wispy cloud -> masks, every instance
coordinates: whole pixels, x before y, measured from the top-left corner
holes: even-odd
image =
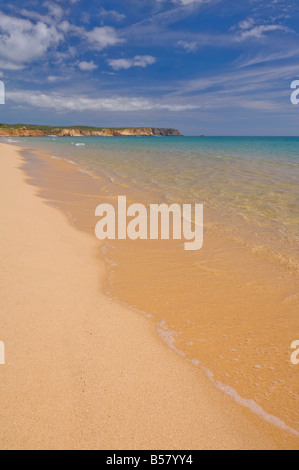
[[[64,11],[62,7],[56,3],[52,2],[53,1],[49,1],[44,3],[44,6],[48,8],[49,12],[50,15],[57,20],[59,20],[63,17],[64,13]]]
[[[174,4],[175,4],[183,6],[198,5],[211,3],[215,1],[216,0],[169,0]],[[156,1],[163,2],[168,1],[166,0],[158,0]]]
[[[259,25],[247,30],[242,32],[239,38],[239,40],[244,40],[250,38],[260,39],[261,38],[267,33],[275,31],[281,31],[288,32],[291,30],[290,29],[282,25]]]
[[[146,68],[147,66],[152,65],[156,62],[156,58],[152,56],[146,55],[144,56],[135,56],[134,58],[126,59],[109,59],[108,62],[110,66],[111,67],[116,71],[123,70],[121,69],[126,69],[126,70],[131,68],[134,67]]]
[[[126,17],[126,15],[120,13],[115,10],[107,10],[103,8],[100,11],[99,16],[103,18],[112,19],[116,21],[123,21]]]
[[[72,78],[69,76],[59,76],[51,75],[47,77],[47,81],[50,83],[60,83],[67,80],[69,80]]]
[[[299,71],[299,67],[296,63],[291,65],[286,65],[282,67],[278,67],[274,65],[266,67],[266,66],[257,68],[255,67],[242,70],[231,69],[230,71],[219,75],[211,75],[201,78],[181,82],[177,92],[174,94],[182,95],[197,92],[203,92],[216,93],[220,90],[224,90],[228,93],[232,93],[232,89],[237,93],[238,91],[245,92],[249,90],[252,91],[262,90],[264,97],[269,88],[272,92],[275,87],[280,85],[281,80],[289,80],[289,78],[298,75]]]
[[[77,94],[71,96],[66,94],[52,93],[47,94],[35,91],[24,91],[20,90],[6,93],[8,100],[19,105],[29,105],[38,108],[49,109],[53,109],[59,112],[68,111],[98,111],[121,112],[146,111],[155,110],[165,110],[177,112],[186,110],[197,109],[198,106],[177,102],[163,102],[151,99],[140,97],[129,97],[115,96],[111,98],[77,96]]]
[[[177,42],[177,45],[187,51],[188,53],[195,52],[198,50],[199,45],[197,41],[188,42],[188,41],[181,40]]]
[[[237,28],[232,28],[238,30],[236,40],[241,41],[248,39],[260,39],[264,37],[268,33],[278,31],[287,32],[291,32],[290,28],[282,24],[258,24],[254,18],[250,17],[250,18],[244,20],[239,23]]]
[[[174,99],[179,96],[183,98],[188,102],[192,102],[195,104],[206,103],[205,108],[211,110],[217,110],[221,113],[225,109],[231,113],[233,109],[246,110],[255,110],[259,112],[267,112],[274,111],[281,113],[283,109],[289,109],[289,86],[290,80],[294,77],[299,76],[299,68],[297,64],[278,67],[274,65],[259,67],[250,67],[242,69],[238,69],[234,68],[220,75],[207,75],[203,78],[200,78],[179,83],[176,91],[167,95],[168,99]],[[282,92],[282,83],[285,87]]]
[[[247,54],[247,56],[243,56],[239,57],[235,64],[239,68],[244,68],[256,65],[262,64],[270,62],[274,62],[278,63],[282,61],[284,62],[290,59],[294,59],[299,57],[299,47],[297,46],[293,47],[288,44],[281,44],[281,50],[275,52],[270,50],[266,51],[265,50],[257,52],[256,54]]]

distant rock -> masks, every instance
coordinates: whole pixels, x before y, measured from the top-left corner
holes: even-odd
[[[2,124],[0,124],[0,136],[29,137],[55,136],[60,137],[78,137],[93,136],[112,137],[121,136],[125,137],[136,136],[168,137],[173,136],[182,136],[179,130],[168,128],[90,128],[86,127],[62,128],[43,126],[28,126],[21,125],[13,126]]]

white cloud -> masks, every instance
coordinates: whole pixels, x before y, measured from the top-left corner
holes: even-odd
[[[92,30],[88,31],[81,27],[74,25],[63,19],[64,10],[60,6],[53,2],[49,2],[45,4],[49,11],[48,15],[42,15],[38,13],[23,9],[20,13],[24,18],[19,18],[7,15],[0,12],[0,68],[15,71],[23,69],[28,64],[42,58],[48,52],[55,50],[56,46],[65,39],[65,34],[72,34],[81,38],[81,42],[85,42],[88,48],[100,51],[108,47],[123,43],[125,40],[119,37],[115,28],[107,26],[103,27],[97,27]],[[78,67],[82,70],[89,71],[94,70],[98,67],[92,62],[80,62]],[[62,52],[56,53],[56,58],[63,59],[70,58],[70,48],[64,53]]]
[[[237,27],[232,28],[233,30],[238,29],[239,31],[236,40],[241,41],[250,38],[260,39],[264,37],[266,33],[275,31],[279,31],[290,32],[291,30],[287,27],[281,24],[264,24],[260,25],[256,24],[256,22],[253,18],[249,18],[240,22]]]
[[[248,18],[248,19],[241,21],[238,26],[242,30],[247,30],[251,28],[255,25],[255,20],[252,18]]]
[[[279,51],[275,52],[264,51],[248,57],[244,58],[244,56],[239,58],[239,59],[236,63],[237,68],[242,68],[247,67],[258,64],[261,64],[269,62],[280,61],[292,58],[293,59],[298,58],[299,54],[299,50],[297,46],[291,48],[284,46]]]
[[[10,62],[5,59],[6,60],[1,60],[0,58],[0,69],[12,71],[17,71],[25,69],[23,64],[18,64]],[[1,56],[1,52],[0,54]]]
[[[59,20],[63,17],[64,13],[64,10],[58,4],[51,2],[47,2],[43,5],[46,6],[48,8],[50,16],[51,16],[57,20]]]
[[[150,65],[152,65],[156,62],[156,58],[152,56],[147,55],[145,56],[135,56],[134,58],[126,59],[112,59],[108,60],[109,65],[115,70],[117,71],[123,69],[128,69],[134,67],[138,67],[145,68]]]
[[[206,3],[210,1],[208,0],[173,0],[174,3],[179,3],[183,5],[187,5],[199,3]]]
[[[47,24],[52,24],[53,20],[50,15],[44,15],[37,12],[25,9],[21,9],[19,12],[19,14],[27,19],[36,20],[34,21],[39,21],[43,22]]]
[[[188,52],[190,53],[192,52],[196,52],[198,49],[198,44],[196,41],[190,42],[185,41],[181,40],[182,41],[178,41],[177,44],[178,46],[183,48],[184,49]]]
[[[89,42],[92,47],[97,50],[102,50],[107,47],[116,45],[121,43],[125,41],[125,40],[119,37],[115,28],[108,26],[102,27],[97,27],[90,31],[85,31],[85,35]]]
[[[67,20],[60,22],[57,26],[59,30],[63,32],[63,33],[67,33],[71,31],[72,31],[73,27]]]
[[[64,81],[72,79],[71,78],[71,76],[55,76],[52,75],[47,77],[47,81],[50,83],[55,83]]]
[[[1,68],[16,70],[23,68],[24,64],[29,63],[40,58],[47,52],[50,47],[58,44],[63,38],[62,34],[58,32],[54,26],[49,26],[40,21],[35,24],[30,21],[13,17],[0,13],[0,58]]]
[[[290,29],[282,25],[259,25],[261,26],[256,26],[251,29],[243,31],[240,37],[239,36],[239,40],[244,40],[250,38],[261,39],[265,34],[266,33],[276,31],[283,31],[288,32],[289,30]]]
[[[65,15],[65,11],[62,7],[55,3],[50,1],[44,3],[44,8],[45,6],[48,10],[48,14],[42,14],[36,11],[28,10],[24,8],[19,11],[19,14],[25,17],[25,18],[43,22],[47,24],[53,24],[53,25],[59,21],[61,21],[64,15]]]
[[[51,83],[55,83],[61,80],[61,77],[57,76],[48,76],[47,79],[47,81]]]
[[[103,8],[102,8],[100,12],[100,16],[103,17],[109,17],[117,21],[121,21],[125,19],[126,17],[126,15],[118,13],[117,11],[113,10],[107,10]]]
[[[92,71],[97,69],[99,67],[93,62],[95,61],[85,62],[87,61],[83,61],[78,63],[78,67],[83,71]]]
[[[210,3],[216,0],[170,0],[173,2],[171,3],[177,4],[183,6],[194,5],[198,4]],[[161,2],[166,1],[164,0],[157,0]]]
[[[132,59],[111,59],[109,60],[108,61],[109,65],[115,70],[128,69],[132,67]]]
[[[19,105],[28,105],[39,108],[50,109],[60,112],[78,111],[76,112],[88,111],[130,112],[156,110],[180,111],[191,110],[199,108],[196,106],[179,102],[174,103],[155,100],[139,97],[125,97],[121,96],[107,97],[89,97],[79,96],[76,94],[72,96],[55,93],[46,94],[41,92],[31,91],[15,91],[7,93],[7,99]]]

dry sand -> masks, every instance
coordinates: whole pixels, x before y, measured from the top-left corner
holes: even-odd
[[[146,318],[108,299],[100,290],[105,267],[99,265],[97,256],[98,242],[91,237],[72,228],[63,215],[36,196],[37,190],[26,183],[21,167],[21,158],[16,147],[0,144],[1,201],[0,206],[1,227],[0,236],[0,340],[4,341],[6,349],[6,365],[0,365],[0,449],[170,449],[270,449],[299,448],[298,439],[264,421],[214,388],[202,372],[178,356],[160,341],[153,326]]]

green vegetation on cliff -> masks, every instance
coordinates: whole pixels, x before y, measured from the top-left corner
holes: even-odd
[[[48,136],[52,135],[59,136],[135,136],[181,136],[181,134],[178,130],[169,128],[170,129],[162,128],[118,128],[109,128],[82,126],[71,126],[67,127],[57,126],[49,126],[33,125],[17,124],[13,125],[0,123],[0,135],[39,136]]]

